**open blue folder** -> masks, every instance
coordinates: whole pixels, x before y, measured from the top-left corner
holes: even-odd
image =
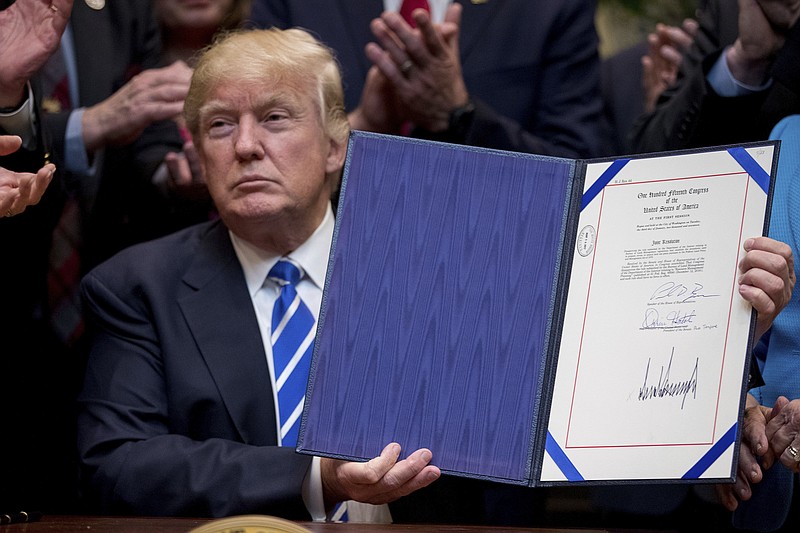
[[[405,455],[423,446],[432,449],[434,462],[443,472],[516,484],[538,485],[548,440],[548,419],[571,269],[579,232],[580,214],[595,183],[584,183],[587,162],[483,149],[358,132],[351,134],[298,447],[299,452],[358,461],[373,458],[388,442],[400,442]],[[739,401],[749,358],[741,353],[735,401]],[[729,450],[724,477],[731,477],[734,453]],[[563,450],[550,451],[551,461]]]

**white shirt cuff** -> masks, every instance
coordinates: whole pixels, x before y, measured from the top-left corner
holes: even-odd
[[[35,115],[33,109],[33,103],[34,99],[30,84],[27,84],[27,96],[24,102],[15,110],[9,113],[0,113],[0,125],[8,134],[21,136],[22,141],[22,147],[28,150],[34,149],[37,143],[34,120]]]
[[[311,465],[303,483],[302,492],[303,501],[313,521],[324,522],[326,517],[321,477],[320,461],[320,457],[313,457]]]

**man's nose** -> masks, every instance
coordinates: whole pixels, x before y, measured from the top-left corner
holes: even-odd
[[[259,159],[263,158],[265,153],[261,138],[262,132],[255,121],[247,117],[240,119],[237,136],[235,142],[235,150],[238,158],[246,160],[249,159]]]

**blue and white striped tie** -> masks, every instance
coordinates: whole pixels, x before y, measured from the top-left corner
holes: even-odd
[[[303,270],[297,265],[287,260],[281,260],[269,271],[268,278],[281,285],[280,294],[273,307],[271,336],[273,364],[277,390],[281,446],[295,446],[297,441],[315,334],[315,320],[313,315],[300,298],[296,290],[296,285],[303,276]]]

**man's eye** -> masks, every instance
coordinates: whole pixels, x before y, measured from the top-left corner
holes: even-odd
[[[219,119],[221,120],[213,120],[209,122],[208,129],[209,134],[216,135],[220,135],[224,134],[229,131],[232,127],[231,123],[227,121]]]
[[[289,117],[284,113],[274,112],[267,114],[266,119],[268,121],[276,121],[283,120]]]

